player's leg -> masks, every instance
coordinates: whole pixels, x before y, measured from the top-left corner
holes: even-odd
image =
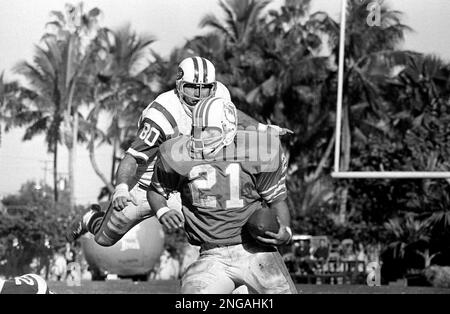
[[[283,260],[279,252],[274,249],[262,246],[257,245],[246,245],[242,247],[244,251],[239,262],[243,278],[245,283],[249,288],[249,290],[253,290],[258,293],[267,294],[296,294],[297,290],[295,285]]]
[[[103,212],[98,204],[92,204],[88,210],[80,217],[73,222],[70,226],[66,232],[65,237],[68,242],[72,242],[76,240],[84,234],[91,230],[91,224],[97,224],[102,221],[105,215],[105,212]]]
[[[103,218],[88,223],[88,230],[95,235],[95,241],[102,246],[111,246],[118,242],[130,229],[145,219],[155,216],[155,213],[151,209],[147,199],[146,190],[137,186],[129,192],[134,202],[130,202],[122,211],[115,210],[110,207]],[[178,193],[170,196],[167,203],[170,208],[181,210],[181,200]]]
[[[146,198],[146,191],[143,189],[136,186],[129,192],[134,202],[129,202],[127,206],[121,211],[114,210],[111,205],[109,207],[103,219],[94,221],[89,224],[89,231],[95,235],[95,241],[102,246],[111,246],[118,242],[129,230],[142,221],[155,215],[153,211],[151,210]]]
[[[103,246],[109,246],[113,245],[122,238],[125,233],[138,223],[147,218],[153,215],[146,199],[146,194],[145,190],[136,185],[130,192],[133,202],[131,202],[121,211],[114,210],[110,203],[106,212],[102,211],[98,205],[93,205],[81,218],[74,222],[66,234],[67,241],[72,242],[79,238],[83,233],[89,232],[94,235],[97,243]]]
[[[54,294],[48,287],[47,283],[41,276],[34,274],[26,274],[24,275],[7,280],[0,279],[0,294]]]
[[[201,253],[197,261],[196,261],[189,266],[182,278],[181,283],[181,294],[230,294],[235,288],[235,284],[231,278],[228,275],[226,271],[226,265],[221,260],[221,253],[216,251],[227,248],[215,248]]]

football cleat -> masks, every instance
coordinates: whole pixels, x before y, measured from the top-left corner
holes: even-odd
[[[94,216],[98,216],[101,211],[101,207],[97,204],[93,204],[87,212],[80,218],[75,220],[71,225],[67,231],[65,237],[68,242],[73,242],[75,241],[83,235],[88,232],[88,227],[89,223]]]
[[[44,278],[36,274],[24,274],[26,275],[19,276],[12,279],[7,280],[3,282],[0,281],[0,294],[55,294],[49,288]]]

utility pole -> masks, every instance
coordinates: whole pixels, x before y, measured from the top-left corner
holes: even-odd
[[[47,172],[51,170],[51,169],[52,168],[47,165],[52,163],[52,161],[50,160],[41,160],[42,163],[44,163],[44,167],[42,168],[44,171],[44,178],[43,183],[44,181],[44,186],[48,185],[47,184]]]

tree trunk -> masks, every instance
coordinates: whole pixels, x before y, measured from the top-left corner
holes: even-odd
[[[97,120],[96,116],[95,116],[92,121],[93,125],[91,129],[89,145],[88,146],[90,162],[95,172],[99,177],[108,189],[111,195],[114,191],[114,188],[112,184],[108,180],[104,174],[100,170],[96,161],[95,154],[95,129],[97,124]]]
[[[335,140],[336,133],[334,133],[330,140],[324,153],[316,169],[312,175],[305,177],[304,181],[306,190],[305,191],[305,195],[309,195],[304,197],[303,201],[300,208],[300,213],[305,214],[310,204],[310,200],[312,199],[312,195],[310,195],[315,184],[315,183],[320,177],[322,175],[323,169],[330,157]]]
[[[54,196],[54,201],[57,202],[58,202],[59,196],[58,185],[57,170],[57,166],[58,148],[58,142],[59,141],[55,140],[53,158],[53,178]]]
[[[114,191],[114,188],[112,184],[108,180],[105,175],[101,172],[96,161],[95,156],[95,152],[94,145],[92,142],[92,145],[89,145],[89,155],[91,163],[92,166],[95,172],[100,178],[107,188],[111,195]]]
[[[69,151],[69,168],[68,166],[69,172],[69,204],[71,211],[75,206],[75,178],[76,160],[78,129],[78,114],[75,109],[73,117],[72,134],[72,145]]]

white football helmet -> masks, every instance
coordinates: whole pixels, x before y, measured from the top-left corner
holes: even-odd
[[[230,101],[226,99],[218,97],[212,97],[200,101],[195,107],[192,113],[193,119],[193,125],[191,137],[191,147],[194,154],[199,154],[206,159],[211,159],[224,147],[232,143],[236,135],[238,126],[237,114],[237,110],[234,104]]]
[[[188,114],[191,114],[193,108],[199,101],[208,97],[214,96],[217,88],[217,85],[214,65],[207,59],[200,57],[190,57],[183,60],[179,65],[176,80],[176,89],[180,100]]]

